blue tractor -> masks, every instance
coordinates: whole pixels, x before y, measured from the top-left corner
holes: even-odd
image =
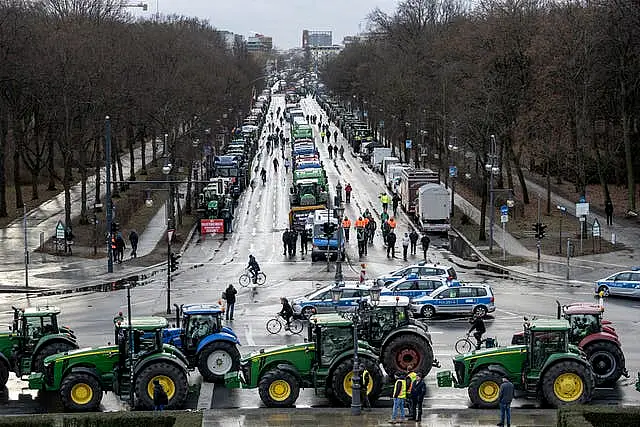
[[[239,370],[240,354],[238,347],[240,343],[236,334],[230,328],[223,326],[222,321],[224,310],[217,304],[190,304],[180,306],[176,305],[176,327],[164,329],[162,338],[163,343],[172,345],[180,349],[188,359],[190,369],[198,368],[205,381],[212,382],[222,382],[226,373]]]

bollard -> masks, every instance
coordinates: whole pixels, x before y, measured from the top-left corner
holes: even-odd
[[[364,284],[366,277],[366,264],[362,263],[364,264],[361,264],[361,269],[360,273],[359,282],[360,284]]]

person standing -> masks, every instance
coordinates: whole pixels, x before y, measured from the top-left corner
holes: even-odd
[[[334,158],[333,157],[332,152],[333,154],[333,148],[330,144],[327,149],[328,149],[329,160],[330,159]]]
[[[309,238],[308,231],[305,229],[300,232],[301,252],[302,256],[308,253],[308,242]]]
[[[409,250],[410,240],[409,233],[405,232],[402,239],[403,253],[403,260],[407,262],[408,248]]]
[[[297,232],[293,229],[292,229],[289,234],[289,256],[291,257],[295,257],[296,252],[297,240],[298,236]]]
[[[225,320],[233,320],[236,297],[237,291],[231,283],[227,288],[224,293],[227,305],[227,310],[225,310]]]
[[[74,237],[71,226],[70,226],[65,229],[65,253],[69,252],[70,255],[72,255],[72,246],[74,243],[73,241]]]
[[[118,232],[117,236],[116,237],[116,246],[117,250],[116,259],[118,263],[123,263],[124,251],[126,248],[125,242],[123,236],[121,232]]]
[[[288,175],[290,165],[290,161],[287,157],[284,162],[285,170]]]
[[[387,256],[389,259],[389,254],[391,251],[391,258],[395,258],[395,249],[396,237],[395,233],[393,229],[390,229],[388,234],[387,235]]]
[[[406,382],[403,373],[399,372],[395,376],[396,380],[394,385],[394,389],[393,396],[394,400],[392,416],[390,423],[394,424],[400,422],[398,423],[403,423],[405,420],[404,405],[406,397]]]
[[[421,240],[421,244],[423,252],[423,258],[426,262],[427,258],[427,254],[430,243],[430,240],[426,233],[423,233]]]
[[[387,211],[390,198],[386,193],[382,193],[380,196],[380,200],[382,205],[382,209],[386,214],[386,210]]]
[[[136,258],[137,258],[137,249],[139,237],[135,230],[131,230],[130,234],[129,235],[129,239],[131,246],[132,250],[131,253],[131,257]]]
[[[415,229],[413,229],[409,235],[410,241],[410,251],[411,255],[416,255],[417,246],[417,242],[419,238],[419,236]]]
[[[505,418],[506,420],[506,426],[510,427],[511,409],[511,405],[514,395],[514,386],[508,378],[504,377],[500,386],[499,395],[500,417],[500,422],[496,425],[501,427],[505,425]]]
[[[606,202],[605,203],[605,210],[607,222],[607,225],[610,226],[612,225],[612,220],[613,210],[614,210],[612,202],[610,198],[607,198]]]
[[[165,406],[168,405],[168,396],[163,387],[160,383],[158,379],[153,379],[153,408],[154,412],[162,412]]]
[[[351,224],[351,222],[347,216],[345,216],[342,222],[342,227],[344,232],[345,240],[346,243],[349,243],[349,235]]]
[[[361,386],[360,390],[361,400],[361,406],[363,410],[371,411],[371,406],[368,395],[368,391],[369,385],[371,381],[371,376],[369,372],[365,369],[362,373],[360,382]]]
[[[334,138],[334,143],[337,143],[338,133],[338,132],[336,129],[333,134]]]
[[[345,201],[346,203],[350,203],[352,188],[350,184],[351,183],[348,183],[344,190],[345,192]]]
[[[413,419],[417,422],[421,422],[422,411],[423,401],[426,394],[426,385],[422,377],[422,373],[417,373],[415,381],[413,383],[411,391],[412,411],[411,415]]]
[[[397,192],[395,193],[394,194],[392,200],[393,210],[394,216],[397,216],[397,211],[398,205],[401,200],[401,198],[398,194]]]
[[[339,151],[340,158],[341,160],[345,160],[344,157],[344,147],[342,146],[340,146]],[[335,145],[334,148],[335,150]]]
[[[286,229],[283,233],[282,237],[283,247],[283,255],[287,255],[289,251],[288,246],[289,248],[289,235],[290,233],[288,229]]]
[[[414,382],[417,378],[417,374],[414,370],[414,365],[407,365],[407,373],[405,378],[406,384],[407,396],[409,419],[415,420],[415,416],[412,416],[414,410],[413,401],[411,398],[411,394]]]

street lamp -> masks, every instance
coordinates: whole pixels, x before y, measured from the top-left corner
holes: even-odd
[[[370,304],[361,298],[354,312],[338,312],[340,316],[352,322],[353,326],[354,354],[353,360],[352,383],[352,394],[351,415],[361,415],[361,401],[360,396],[361,382],[358,352],[358,329],[363,322],[363,317],[370,308],[377,306],[380,300],[381,288],[376,284],[369,289]],[[337,304],[340,300],[343,292],[342,288],[338,283],[330,290],[333,303]]]
[[[498,165],[496,140],[495,135],[492,134],[490,137],[491,141],[490,149],[490,153],[488,155],[489,162],[485,166],[486,171],[489,173],[490,179],[490,227],[489,248],[489,252],[492,253],[493,247],[493,238],[494,216],[494,201],[493,176],[499,173],[500,169]]]
[[[171,315],[171,302],[170,298],[171,284],[171,240],[173,232],[174,223],[173,206],[173,188],[172,183],[169,181],[168,203],[167,201],[168,207],[167,242],[167,302],[166,313]],[[167,180],[171,181],[171,177],[170,173],[172,169],[172,165],[168,160],[162,169],[163,174],[167,176]]]

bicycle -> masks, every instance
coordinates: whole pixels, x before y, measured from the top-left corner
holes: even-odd
[[[267,331],[271,334],[277,334],[283,329],[283,323],[286,327],[286,321],[279,312],[277,313],[275,318],[269,319],[266,323],[266,327]],[[303,331],[304,326],[301,320],[292,316],[289,323],[289,331],[293,334],[299,334]]]
[[[242,287],[246,287],[253,282],[253,274],[247,267],[244,273],[240,275],[239,279],[239,283]],[[266,281],[266,275],[261,271],[256,274],[256,283],[259,285],[263,285]]]
[[[472,340],[470,333],[467,333],[465,337],[459,339],[455,344],[455,349],[458,354],[463,354],[468,353],[475,349],[476,350],[482,349],[483,344],[485,348],[492,348],[497,346],[497,342],[495,338],[489,337],[482,339],[478,348],[477,344],[474,337]]]

